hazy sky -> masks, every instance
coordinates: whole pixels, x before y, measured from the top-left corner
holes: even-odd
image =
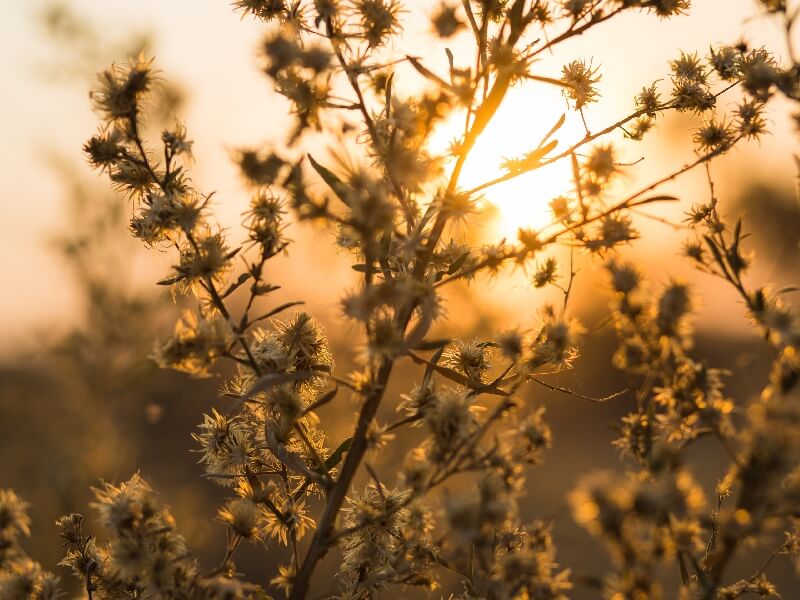
[[[0,229],[0,279],[3,283],[0,316],[4,353],[33,327],[42,331],[71,319],[75,304],[74,294],[60,264],[47,247],[47,239],[63,223],[63,186],[46,163],[47,154],[54,151],[69,157],[85,173],[79,146],[97,127],[87,97],[90,81],[64,83],[41,67],[53,64],[61,49],[44,38],[35,17],[45,2],[1,1],[0,71],[4,82],[0,103]],[[255,55],[264,26],[234,14],[226,0],[140,0],[136,2],[73,0],[68,3],[109,41],[119,41],[140,30],[154,33],[155,51],[163,76],[178,81],[190,96],[186,119],[196,153],[193,180],[202,191],[216,190],[223,224],[236,226],[247,197],[229,160],[230,148],[279,139],[287,120],[285,105],[270,94],[268,82],[258,72]],[[744,30],[750,39],[783,52],[777,27],[764,19],[746,20],[757,13],[754,0],[696,0],[692,16],[661,22],[652,17],[630,15],[607,25],[541,63],[541,74],[558,75],[561,63],[572,58],[592,58],[605,69],[601,88],[606,106],[588,115],[597,122],[627,114],[633,93],[668,72],[666,61],[674,56],[676,47],[706,52],[709,41],[736,42]],[[727,161],[732,168],[746,164],[765,176],[791,177],[792,162],[786,147],[796,142],[785,120],[775,120],[775,134],[759,146],[738,152]],[[545,112],[529,89],[510,97],[511,111],[502,118],[495,142],[508,143],[511,151],[496,150],[497,158],[519,151],[520,131],[547,129],[556,115],[537,116]],[[647,160],[636,176],[645,179],[648,172],[664,172],[664,161],[679,167],[690,155],[659,154]],[[414,22],[407,27],[410,34],[427,26]],[[419,7],[433,6],[432,2],[408,2]],[[445,59],[425,56],[434,65]],[[642,153],[658,150],[644,145]],[[414,45],[416,53],[425,46]]]

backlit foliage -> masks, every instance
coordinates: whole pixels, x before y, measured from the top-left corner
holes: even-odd
[[[228,411],[207,413],[194,436],[206,477],[231,492],[216,516],[227,530],[224,558],[217,568],[204,572],[184,542],[168,509],[140,477],[97,489],[95,507],[109,535],[104,541],[86,533],[80,514],[59,520],[69,565],[92,598],[263,598],[266,592],[306,599],[312,587],[335,598],[402,597],[404,586],[415,586],[438,597],[446,573],[460,581],[460,598],[566,599],[575,585],[586,585],[560,563],[547,520],[522,521],[519,505],[530,467],[540,463],[554,442],[543,408],[523,402],[516,392],[532,383],[572,393],[547,383],[547,375],[572,368],[585,330],[568,312],[573,272],[548,254],[555,245],[568,245],[607,262],[618,347],[612,362],[631,377],[635,400],[615,443],[626,464],[624,472],[596,472],[579,479],[568,500],[576,520],[609,551],[611,569],[592,582],[604,599],[665,598],[664,573],[676,573],[681,598],[736,598],[748,592],[776,596],[765,566],[733,575],[729,565],[743,548],[772,543],[776,532],[788,531],[773,553],[797,556],[800,491],[800,405],[798,399],[800,324],[779,292],[749,286],[742,223],[728,224],[720,215],[711,177],[709,202],[692,207],[686,219],[696,235],[684,247],[690,261],[737,290],[775,359],[760,399],[736,403],[721,371],[692,354],[692,290],[677,279],[656,290],[614,250],[637,239],[635,208],[672,199],[655,189],[768,132],[764,109],[776,95],[798,100],[798,63],[783,65],[765,48],[713,45],[706,56],[681,52],[634,98],[632,112],[615,124],[589,129],[580,140],[559,140],[563,117],[527,155],[507,160],[501,177],[466,190],[459,180],[467,158],[514,85],[528,79],[559,87],[575,112],[600,99],[601,70],[589,57],[566,56],[560,77],[538,72],[538,57],[626,12],[658,20],[689,12],[690,0],[468,0],[436,4],[430,30],[445,40],[458,33],[473,40],[474,56],[449,56],[450,72],[441,73],[403,51],[403,3],[398,0],[247,0],[233,3],[240,14],[269,23],[260,59],[264,74],[289,102],[294,126],[281,150],[242,148],[234,156],[254,196],[244,219],[245,242],[239,245],[214,221],[212,196],[194,188],[188,173],[192,144],[183,125],[164,131],[155,147],[145,142],[145,107],[158,79],[153,61],[142,58],[104,70],[91,97],[102,124],[83,150],[133,206],[130,231],[148,245],[174,256],[174,267],[159,284],[195,299],[194,306],[156,346],[152,356],[162,366],[206,377],[227,360],[236,367],[221,391],[233,401]],[[342,296],[342,314],[358,326],[363,344],[355,373],[338,373],[323,327],[293,302],[275,305],[266,265],[290,246],[285,232],[291,214],[295,220],[321,222],[351,259],[361,284]],[[495,339],[441,340],[429,333],[446,312],[440,290],[455,281],[498,273],[505,265],[529,268],[534,287],[559,286],[565,294],[563,306],[542,306],[531,321],[512,323]],[[540,230],[519,229],[517,239],[479,248],[468,244],[459,232],[468,227],[483,190],[558,161],[568,161],[574,174],[572,194],[552,199],[553,222]],[[622,130],[633,144],[653,129],[667,110],[697,115],[693,161],[636,190],[617,185],[626,168],[607,134]],[[0,588],[7,597],[54,597],[54,581],[17,548],[28,527],[23,504],[11,491],[0,494]],[[243,541],[287,545],[292,560],[264,578],[270,590],[242,581],[232,559]],[[731,461],[713,499],[704,497],[685,452],[697,439],[713,436]],[[335,165],[299,151],[304,135],[351,135],[355,154]],[[435,127],[454,111],[464,116],[464,130],[445,155],[435,155],[427,144]],[[348,436],[335,440],[317,411],[331,402],[349,408],[351,395],[357,411]],[[400,443],[407,458],[399,472],[377,472],[368,452]],[[401,360],[419,365],[418,377],[398,399],[386,393],[393,369]],[[394,84],[400,62],[427,84],[426,91],[410,96]],[[340,566],[334,582],[314,579],[319,562],[333,552]],[[397,421],[381,424],[374,416],[385,404],[398,408]],[[335,115],[359,118],[354,130],[337,132]],[[783,3],[762,2],[766,10],[793,22]],[[471,492],[449,493],[455,480]]]

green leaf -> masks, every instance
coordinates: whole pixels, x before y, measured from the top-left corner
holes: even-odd
[[[425,371],[423,378],[423,386],[427,386],[429,384],[433,374],[433,372],[442,356],[446,345],[439,348],[437,352],[432,356],[431,360],[427,363]]]
[[[558,146],[558,140],[552,140],[527,154],[524,159],[523,164],[513,172],[524,172],[533,170],[539,167],[543,158],[554,149]]]
[[[713,238],[707,235],[704,235],[703,238],[713,255],[717,263],[723,270],[723,271],[727,271],[727,263],[724,258],[719,248]]]
[[[454,56],[452,52],[449,48],[445,48],[445,50],[448,60],[450,70],[451,82],[453,84],[455,84],[454,79],[455,72],[454,61]]]
[[[474,380],[452,369],[437,364],[442,352],[443,348],[429,361],[410,352],[407,354],[415,362],[426,365],[426,373],[423,379],[425,381],[429,380],[433,371],[454,382],[475,392],[480,393],[508,397],[512,394],[493,385]]]
[[[412,56],[406,55],[406,58],[419,73],[444,88],[452,91],[452,86],[428,69],[416,58]]]
[[[530,74],[526,76],[528,79],[564,88],[571,88],[574,87],[562,80],[544,76]]]
[[[419,350],[423,351],[430,350],[437,350],[449,344],[453,340],[447,339],[436,339],[434,340],[423,341],[413,346],[412,350]]]
[[[156,285],[163,286],[167,286],[172,285],[185,278],[182,276],[175,276],[158,281]]]
[[[306,303],[302,301],[292,301],[290,302],[284,303],[253,320],[253,322],[262,320],[267,319],[276,315],[292,307],[302,305]]]
[[[457,272],[461,267],[470,255],[470,252],[465,252],[460,256],[451,264],[447,270],[447,274],[450,275]]]
[[[309,413],[317,410],[334,399],[338,392],[338,386],[335,386],[334,388],[325,393],[304,409],[304,415]]]
[[[540,143],[540,147],[553,135],[564,125],[566,118],[566,113],[563,113],[554,125],[542,139]]]
[[[766,306],[767,299],[763,288],[759,288],[752,293],[751,298],[752,307],[754,312],[758,313],[764,310]]]
[[[260,377],[256,381],[243,397],[244,400],[248,400],[258,393],[266,391],[272,388],[283,384],[311,379],[316,374],[311,370],[278,373],[271,373]]]
[[[386,109],[387,117],[391,116],[391,103],[393,82],[394,76],[393,72],[388,78],[386,82],[385,95],[385,105]]]
[[[330,470],[332,468],[336,466],[341,462],[343,454],[349,450],[352,443],[352,436],[344,440],[328,458],[325,462],[326,467]]]
[[[787,286],[777,290],[776,295],[780,295],[782,294],[800,291],[800,287],[796,286]]]
[[[657,195],[641,200],[636,201],[635,205],[638,206],[651,203],[669,201],[677,201],[680,199],[678,197],[670,195],[663,194],[661,195]]]
[[[249,272],[240,274],[237,280],[228,287],[221,296],[223,299],[226,298],[247,281],[253,276]]]
[[[307,154],[308,158],[312,166],[325,182],[342,202],[346,205],[350,206],[347,199],[349,189],[347,185],[336,175],[331,171],[316,161],[311,154]]]

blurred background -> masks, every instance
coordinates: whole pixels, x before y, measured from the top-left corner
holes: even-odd
[[[163,83],[152,103],[151,130],[180,118],[194,141],[193,183],[204,193],[215,191],[217,218],[235,240],[241,239],[240,221],[249,197],[230,158],[233,148],[279,145],[290,125],[287,108],[259,72],[257,56],[265,26],[235,14],[227,2],[185,0],[100,3],[87,0],[0,2],[0,57],[5,91],[0,97],[0,282],[0,487],[10,487],[31,502],[34,527],[28,550],[48,568],[54,568],[63,553],[52,523],[62,513],[87,510],[91,487],[101,479],[119,482],[139,470],[172,507],[191,547],[210,565],[221,558],[224,528],[212,520],[222,492],[201,478],[189,433],[216,404],[220,379],[197,380],[158,370],[147,358],[155,337],[169,333],[181,306],[154,284],[167,270],[171,257],[141,247],[126,234],[130,206],[84,163],[79,147],[97,128],[88,97],[97,70],[143,52],[156,57]],[[601,102],[585,111],[589,129],[599,129],[629,113],[640,87],[668,77],[668,63],[680,49],[706,53],[710,43],[735,43],[741,39],[784,55],[780,26],[761,15],[753,0],[698,0],[689,16],[663,21],[634,13],[612,21],[542,60],[536,73],[558,77],[562,64],[581,57],[602,68]],[[714,366],[730,369],[729,391],[740,404],[761,392],[769,360],[735,295],[679,258],[681,242],[691,235],[679,225],[684,211],[709,196],[704,173],[699,170],[661,188],[682,201],[650,208],[635,222],[643,237],[628,250],[656,287],[674,277],[687,279],[698,296],[696,352]],[[744,144],[712,166],[724,213],[744,216],[755,261],[751,284],[795,285],[800,277],[800,211],[795,190],[797,137],[786,105],[777,101],[769,113],[772,134],[759,143]],[[563,500],[578,476],[594,468],[618,468],[612,424],[629,409],[630,397],[596,405],[538,388],[528,388],[525,401],[546,404],[555,439],[544,465],[530,472],[524,514],[554,519],[560,560],[582,576],[603,572],[602,552],[572,521]],[[276,301],[303,299],[329,331],[340,374],[351,370],[353,329],[340,318],[339,298],[354,283],[347,256],[331,252],[332,234],[312,226],[292,224],[290,256],[276,260],[268,279],[284,287]],[[530,328],[544,302],[561,302],[558,290],[534,291],[525,272],[511,271],[448,290],[449,308],[441,329],[468,339],[518,325]],[[603,395],[625,388],[628,382],[610,366],[615,342],[606,320],[608,296],[600,260],[576,254],[577,276],[569,307],[589,331],[576,369],[551,381],[589,395]],[[514,89],[465,170],[470,185],[498,174],[501,160],[528,150],[566,109],[559,92],[535,83]],[[558,165],[489,191],[475,233],[463,232],[478,244],[514,235],[516,225],[543,226],[549,199],[570,189],[569,173]],[[689,115],[670,115],[640,144],[612,135],[625,162],[633,163],[623,184],[634,189],[692,160],[691,132],[699,124]],[[408,1],[406,38],[433,69],[446,65],[446,57],[424,52],[432,39],[424,11],[428,1]],[[713,444],[696,446],[696,472],[710,493],[727,465]],[[236,563],[256,581],[267,582],[284,553],[276,545],[267,557],[248,549]],[[334,440],[343,438],[350,420],[334,421],[349,402],[342,395],[328,416]],[[394,376],[394,397],[409,388],[420,371],[407,365]],[[583,126],[570,117],[558,137],[566,144],[583,136]],[[446,124],[431,143],[443,149],[456,132]],[[302,144],[323,155],[328,146],[312,136]],[[789,580],[789,569],[775,562],[776,583]],[[400,73],[410,91],[421,83],[409,73]],[[400,464],[402,455],[387,454],[385,465]],[[395,410],[389,401],[382,422]],[[736,99],[722,98],[721,110]]]

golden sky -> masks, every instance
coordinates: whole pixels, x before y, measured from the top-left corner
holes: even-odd
[[[44,38],[35,18],[46,2],[0,2],[0,18],[4,32],[0,39],[0,71],[4,82],[0,103],[0,229],[0,277],[4,292],[0,300],[1,353],[15,352],[17,342],[29,347],[37,342],[28,333],[62,329],[74,316],[77,299],[64,268],[47,246],[47,239],[63,225],[64,188],[46,161],[52,151],[68,157],[86,174],[79,148],[97,126],[87,98],[90,80],[66,84],[42,67],[56,63],[60,48]],[[287,123],[286,106],[270,92],[267,80],[259,74],[254,56],[265,27],[235,14],[224,0],[140,0],[133,2],[71,0],[67,3],[96,27],[106,41],[123,40],[133,32],[152,31],[158,67],[165,78],[174,79],[187,91],[189,102],[185,115],[197,158],[191,175],[199,190],[215,191],[221,223],[235,229],[248,198],[229,159],[231,148],[280,140]],[[675,56],[678,48],[705,53],[710,42],[737,42],[743,32],[753,44],[765,44],[782,54],[779,28],[769,20],[751,18],[759,13],[753,0],[695,0],[692,15],[667,21],[632,13],[605,25],[581,39],[563,46],[557,56],[547,57],[540,64],[541,75],[559,75],[561,64],[575,58],[591,59],[603,69],[600,104],[586,112],[590,127],[600,127],[629,113],[633,96],[644,85],[668,75],[667,61]],[[500,159],[529,150],[563,110],[563,99],[540,84],[529,84],[514,91],[492,127],[479,144],[468,175],[472,180],[493,175]],[[745,170],[762,178],[781,178],[790,186],[793,166],[790,150],[797,141],[780,109],[773,117],[773,135],[725,158],[726,177],[719,193],[735,190]],[[569,187],[561,170],[535,174],[493,191],[486,199],[502,209],[495,235],[509,235],[512,225],[525,221],[535,225],[550,196]],[[646,160],[631,171],[631,184],[648,180],[691,159],[690,134],[676,135],[661,129],[642,145],[625,145],[622,159],[633,162],[645,155]],[[678,242],[662,232],[638,243],[637,249],[667,264],[673,261]],[[446,63],[444,57],[425,52],[426,20],[411,20],[405,28],[413,49],[435,69]],[[313,259],[316,269],[342,263],[338,259],[316,255],[295,245],[293,274]],[[691,198],[703,193],[703,178],[690,176],[664,190]],[[517,302],[528,292],[518,281],[500,282],[495,291]],[[144,264],[164,268],[164,261],[141,249]],[[580,125],[569,121],[560,134],[566,137],[581,135]],[[408,1],[409,14],[434,5],[430,1]],[[335,292],[318,301],[333,307],[338,299]],[[291,235],[294,240],[319,233],[300,231]],[[449,133],[441,132],[435,143],[446,143]],[[305,278],[297,278],[295,289],[301,293]],[[689,121],[677,121],[673,128],[690,127]],[[665,136],[679,142],[665,147]],[[399,43],[398,49],[409,53],[408,46]]]

